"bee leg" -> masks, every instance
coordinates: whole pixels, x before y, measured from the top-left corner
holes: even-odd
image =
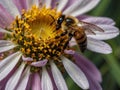
[[[71,40],[74,35],[75,34],[69,33],[69,42]]]
[[[56,25],[56,29],[54,30],[59,30],[61,27],[61,25]]]
[[[69,32],[65,31],[64,32],[54,38],[56,39],[61,38],[59,37],[64,36]]]
[[[69,42],[72,38],[72,37],[75,35],[71,33],[67,34],[69,35],[68,41],[66,42],[63,48],[64,49],[68,46]]]
[[[62,36],[66,35],[68,33],[66,29],[61,35]]]

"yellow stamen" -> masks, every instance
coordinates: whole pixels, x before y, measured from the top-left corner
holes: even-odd
[[[50,59],[58,57],[62,54],[64,47],[65,43],[68,41],[68,37],[67,35],[61,36],[62,37],[56,39],[56,37],[62,33],[63,33],[63,30],[56,30],[56,22],[59,17],[61,14],[61,13],[56,11],[56,9],[54,9],[46,8],[45,6],[41,8],[39,8],[35,6],[33,6],[30,10],[26,11],[24,9],[21,18],[16,17],[15,21],[13,22],[11,30],[13,30],[12,33],[13,31],[12,36],[13,34],[12,41],[17,44],[18,44],[19,48],[24,55],[25,53],[25,56],[33,58],[36,62],[37,59],[37,61],[41,59],[46,59],[50,60]]]

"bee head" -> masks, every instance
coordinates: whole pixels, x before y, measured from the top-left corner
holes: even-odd
[[[67,16],[65,19],[66,26],[75,25],[77,23],[77,19],[71,16]]]
[[[58,18],[57,23],[57,24],[61,25],[65,18],[65,15],[62,15]]]

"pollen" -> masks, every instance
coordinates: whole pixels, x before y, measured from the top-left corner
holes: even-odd
[[[17,49],[19,49],[25,56],[33,58],[35,62],[36,61],[46,59],[50,60],[54,58],[58,58],[63,52],[65,48],[68,48],[65,46],[68,41],[68,37],[67,35],[61,36],[59,35],[64,32],[63,31],[62,29],[61,31],[61,27],[59,30],[56,30],[56,22],[59,17],[61,14],[61,12],[57,12],[56,9],[46,8],[45,6],[41,8],[39,8],[35,6],[34,6],[29,10],[28,11],[24,10],[22,12],[22,16],[20,17],[16,17],[15,21],[13,22],[11,26],[12,36],[11,40],[16,44],[18,45]],[[58,37],[60,38],[55,38]]]

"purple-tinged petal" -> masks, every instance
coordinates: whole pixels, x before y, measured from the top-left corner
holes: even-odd
[[[22,60],[25,61],[33,61],[33,58],[27,57],[22,56]]]
[[[72,50],[64,50],[64,53],[69,54],[74,54],[76,52]]]
[[[0,85],[0,90],[4,90],[4,86]]]
[[[86,58],[76,52],[77,53],[73,54],[73,56],[77,65],[82,69],[84,73],[86,72],[90,75],[96,80],[100,82],[102,81],[101,75],[99,71],[93,63],[91,62]]]
[[[17,52],[7,57],[3,60],[0,62],[0,81],[4,79],[12,70],[18,62],[22,54],[19,52]]]
[[[72,47],[76,45],[77,45],[75,38],[72,38],[69,42],[69,46]]]
[[[57,90],[57,86],[56,86],[52,73],[50,68],[48,71],[48,72],[52,82],[53,88],[53,90]]]
[[[56,6],[56,0],[52,0],[51,7],[51,8],[55,8]],[[40,0],[40,2],[41,2],[41,1]]]
[[[73,16],[77,16],[85,13],[89,11],[95,7],[99,2],[101,0],[78,0],[78,1],[74,3],[63,12],[64,14],[68,14]]]
[[[37,62],[32,62],[31,65],[37,67],[42,67],[46,65],[48,61],[49,60],[45,59]]]
[[[88,59],[77,53],[76,52],[73,56],[75,60],[75,62],[78,66],[78,67],[82,69],[82,70],[86,76],[89,82],[90,88],[88,89],[93,90],[102,90],[102,89],[99,83],[100,82],[102,81],[101,75],[99,71],[94,64],[89,61]]]
[[[84,15],[82,15],[78,17],[78,19],[83,21],[86,22],[91,23],[97,25],[115,25],[115,23],[112,19],[105,17],[97,17],[93,16],[95,17]]]
[[[30,67],[28,66],[23,73],[20,80],[18,85],[17,86],[16,90],[26,90],[27,84],[29,79],[30,73]]]
[[[4,28],[10,26],[11,22],[13,21],[13,17],[8,13],[4,7],[0,4],[0,27]]]
[[[18,69],[16,71],[11,77],[8,81],[6,85],[5,90],[15,90],[15,88],[19,81],[22,73],[24,69],[25,65],[25,63],[22,63]]]
[[[88,73],[88,67],[87,69],[79,65],[77,66],[80,67],[82,69],[88,80],[90,88],[88,89],[93,90],[102,90],[102,88],[99,82],[100,81],[97,81],[94,77],[95,75],[93,73],[92,77],[90,73],[89,74],[90,70]]]
[[[90,70],[88,73],[88,69],[87,71],[88,68],[86,68],[77,64],[79,68],[80,67],[82,69],[88,80],[90,88],[88,89],[93,90],[102,90],[102,86],[101,88],[99,81],[95,80],[97,79],[93,77],[96,75],[93,74],[92,76],[90,72],[89,74]]]
[[[0,53],[0,63],[1,61],[4,57],[4,54],[2,53]]]
[[[46,67],[43,67],[42,70],[42,75],[41,84],[42,90],[53,90],[53,87],[51,79],[46,69]]]
[[[86,74],[88,80],[90,85],[90,90],[102,90],[102,88],[100,84],[100,83],[93,79],[88,75]]]
[[[38,73],[34,73],[32,83],[32,90],[42,90],[41,87],[40,75]]]
[[[4,36],[4,35],[5,34],[0,32],[0,40],[3,40]]]
[[[22,13],[23,8],[25,11],[27,9],[26,0],[13,0],[14,3],[17,7],[20,13]]]
[[[17,68],[18,67],[14,67],[10,73],[1,81],[0,80],[0,85],[2,89],[0,89],[1,90],[5,90],[5,86],[10,77],[13,75]]]
[[[61,73],[57,67],[54,62],[51,61],[50,64],[53,77],[56,85],[58,89],[59,90],[68,90],[66,83]]]
[[[20,14],[17,8],[13,2],[12,0],[0,0],[0,4],[2,4],[7,11],[15,18],[16,16],[20,16]]]
[[[91,38],[87,38],[88,43],[87,48],[88,49],[95,52],[106,54],[108,54],[112,53],[112,48],[106,43],[102,41]]]
[[[26,89],[24,90],[31,90],[33,83],[32,85],[33,81],[32,83],[33,76],[32,72],[29,77],[29,78]]]
[[[83,89],[88,89],[89,88],[89,84],[87,79],[83,72],[78,66],[73,63],[68,59],[66,57],[62,56],[61,58],[66,71],[67,71],[67,72],[76,84]]]

